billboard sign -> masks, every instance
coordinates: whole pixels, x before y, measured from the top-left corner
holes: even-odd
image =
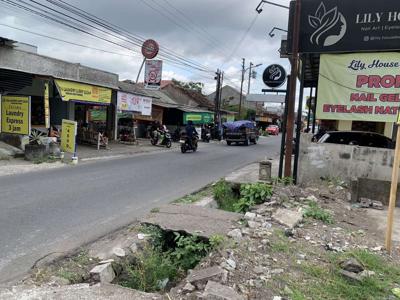
[[[286,79],[286,71],[281,65],[275,64],[269,66],[264,70],[263,75],[263,81],[265,85],[271,88],[277,88],[281,86],[285,83]]]
[[[1,96],[1,128],[0,132],[5,133],[24,135],[29,135],[31,128],[31,117],[30,96]]]
[[[362,121],[389,122],[395,122],[397,117],[400,100],[400,53],[392,52],[378,53],[336,54],[321,54],[320,70],[318,87],[317,116],[320,119],[347,120]]]
[[[150,116],[151,114],[152,103],[152,99],[148,97],[145,97],[128,93],[118,91],[117,96],[117,107],[118,111],[125,112],[139,112],[143,115],[147,115]]]
[[[111,89],[87,84],[75,82],[64,80],[56,79],[55,82],[56,86],[63,101],[74,101],[87,103],[104,104],[111,104],[111,99],[112,91]]]
[[[344,52],[359,51],[400,50],[400,13],[398,0],[386,0],[382,1],[368,0],[303,0],[301,7],[300,38],[299,53],[306,53]],[[290,5],[292,11],[289,15],[293,16],[294,5]],[[292,38],[290,31],[288,36]]]
[[[160,60],[146,60],[145,65],[145,80],[144,78],[145,89],[158,90],[159,90],[161,85],[162,71],[162,61]]]

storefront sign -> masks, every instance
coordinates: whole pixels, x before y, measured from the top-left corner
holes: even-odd
[[[77,122],[75,121],[67,120],[63,119],[62,122],[61,143],[61,149],[65,152],[71,153],[75,153],[75,148],[77,129]]]
[[[337,52],[391,50],[400,50],[400,9],[398,0],[386,0],[382,1],[370,0],[303,0],[301,6],[300,43],[299,48],[299,52],[319,53],[330,52]],[[289,39],[293,33],[289,32]],[[291,5],[292,11],[295,5]],[[293,16],[293,12],[289,15]]]
[[[145,65],[145,77],[144,82],[146,90],[147,89],[155,90],[159,90],[161,85],[162,71],[162,61],[160,60],[146,60]]]
[[[45,126],[46,128],[50,128],[50,116],[49,99],[49,84],[50,83],[46,82],[44,84],[44,104],[45,122]]]
[[[30,125],[31,121],[30,108],[30,96],[1,96],[1,133],[7,133],[25,135],[30,135]]]
[[[152,59],[156,57],[159,51],[159,46],[157,42],[151,39],[147,39],[142,45],[141,51],[143,55],[146,59]]]
[[[189,122],[187,121],[191,121],[195,124],[208,124],[213,122],[214,121],[214,117],[212,113],[200,112],[195,112],[191,113],[184,113],[183,116],[183,123],[186,124]]]
[[[151,116],[152,100],[151,98],[147,97],[140,96],[128,93],[122,92],[118,92],[117,95],[117,107],[118,111],[125,112],[129,111],[130,112],[139,112],[143,115]]]
[[[286,71],[281,65],[275,64],[269,66],[264,70],[263,75],[263,81],[265,85],[271,88],[277,88],[281,86],[285,83],[286,79]]]
[[[395,122],[400,102],[400,53],[368,53],[346,54],[337,55],[333,54],[326,54],[321,56],[317,104],[317,118],[322,119],[347,120],[384,122]]]
[[[80,83],[57,79],[55,82],[63,101],[74,101],[91,103],[100,104],[111,104],[111,89]]]

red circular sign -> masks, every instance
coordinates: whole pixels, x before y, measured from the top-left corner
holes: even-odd
[[[143,43],[142,48],[141,50],[144,57],[148,59],[152,59],[156,57],[159,51],[159,46],[157,42],[151,39],[148,39]]]

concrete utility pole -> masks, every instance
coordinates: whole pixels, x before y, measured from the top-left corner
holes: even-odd
[[[220,120],[220,111],[221,91],[221,71],[218,69],[214,78],[217,81],[216,86],[216,90],[214,106],[214,124],[215,122],[218,126],[218,130],[220,130],[219,126],[220,126],[221,121]]]
[[[250,94],[250,86],[251,80],[252,70],[253,64],[254,63],[250,62],[249,70],[249,74],[248,83],[247,95]]]
[[[239,118],[241,117],[242,103],[243,94],[242,96],[243,91],[243,87],[245,71],[245,58],[243,58],[242,61],[242,68],[241,85],[240,93],[239,108]]]
[[[298,67],[299,61],[298,57],[299,43],[299,35],[301,4],[301,0],[296,0],[295,7],[295,14],[293,27],[293,37],[292,52],[292,56],[290,60],[291,64],[291,79],[289,83],[288,111],[287,119],[286,132],[286,141],[285,160],[284,177],[292,177],[292,158],[293,142],[294,120],[294,115],[296,96],[296,88],[298,73]]]

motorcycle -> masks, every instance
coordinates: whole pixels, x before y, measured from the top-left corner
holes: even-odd
[[[203,142],[205,142],[209,143],[211,139],[211,134],[209,130],[207,129],[203,129],[201,133],[201,138]]]
[[[196,135],[194,135],[191,142],[190,141],[188,136],[185,135],[187,134],[183,134],[180,139],[181,151],[182,153],[186,153],[187,151],[191,151],[196,152],[198,147],[198,136]]]
[[[150,140],[152,145],[155,146],[157,145],[166,146],[166,148],[170,148],[172,145],[172,139],[170,134],[167,130],[166,132],[160,133],[161,134],[157,136],[153,134],[151,135]],[[158,136],[161,136],[161,141],[159,144],[159,140]]]

